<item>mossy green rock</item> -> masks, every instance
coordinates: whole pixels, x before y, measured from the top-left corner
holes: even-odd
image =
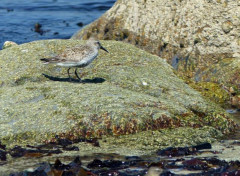
[[[208,93],[204,93],[205,95],[210,97],[210,95],[212,99],[222,99],[224,103],[225,102],[229,102],[229,98],[231,104],[237,107],[238,108],[240,108],[240,99],[238,98],[240,95],[240,55],[237,56],[239,57],[231,58],[227,58],[223,59],[217,63],[210,66],[209,67],[209,68],[195,76],[195,77],[200,83],[205,85],[209,84],[214,85],[218,84],[220,88],[219,91],[211,90],[213,91],[208,91]],[[196,84],[192,86],[195,87],[199,84]],[[220,101],[216,100],[218,101],[216,102],[222,102]],[[212,88],[208,89],[209,90]],[[230,98],[229,97],[230,94]]]
[[[57,134],[71,139],[79,137],[96,137],[108,135],[113,135],[132,134],[148,130],[159,130],[165,128],[177,128],[179,127],[213,129],[218,132],[208,133],[206,129],[207,138],[197,130],[195,135],[191,134],[196,130],[190,130],[187,139],[190,139],[188,144],[196,143],[196,135],[201,136],[201,142],[221,136],[221,134],[231,132],[235,127],[235,123],[229,119],[229,115],[222,109],[213,103],[206,100],[198,92],[191,88],[174,74],[171,67],[165,60],[125,43],[113,41],[102,41],[102,45],[111,53],[108,54],[101,50],[98,59],[93,62],[92,66],[82,69],[80,74],[85,83],[71,82],[67,81],[67,73],[66,68],[60,68],[53,65],[45,65],[40,62],[40,58],[49,57],[59,53],[68,47],[72,47],[85,42],[77,40],[49,40],[45,41],[38,41],[8,48],[0,51],[0,141],[10,146],[16,144],[24,144],[32,142],[40,142],[51,139]]]
[[[228,87],[236,85],[235,86],[236,90],[240,90],[240,84],[239,86],[240,80],[240,54],[238,57],[234,58],[227,58],[223,59],[217,63],[213,65],[209,66],[210,67],[200,74],[196,75],[196,79],[197,79],[200,81],[205,81],[215,82],[224,85]]]

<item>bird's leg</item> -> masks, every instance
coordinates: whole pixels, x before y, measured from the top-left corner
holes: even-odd
[[[76,76],[79,80],[79,82],[82,82],[81,78],[78,76],[77,71],[77,67],[75,70],[75,74]]]
[[[67,73],[68,73],[69,81],[71,81],[70,73],[69,72],[71,68],[68,68]]]

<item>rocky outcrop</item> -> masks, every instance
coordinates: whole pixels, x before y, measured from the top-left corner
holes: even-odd
[[[68,82],[66,68],[61,68],[51,65],[43,65],[39,59],[57,54],[66,48],[75,46],[84,41],[72,40],[50,40],[46,41],[38,41],[8,48],[0,51],[0,141],[8,145],[23,144],[31,142],[40,142],[52,139],[57,134],[72,139],[80,137],[89,137],[109,135],[133,134],[142,131],[184,127],[185,131],[188,129],[197,128],[205,132],[201,134],[194,130],[189,130],[189,134],[184,133],[184,138],[189,139],[190,144],[211,140],[235,129],[235,125],[224,110],[213,103],[205,99],[196,91],[186,84],[174,74],[172,68],[165,60],[125,43],[113,41],[102,41],[103,46],[109,50],[110,54],[101,52],[98,58],[90,67],[82,69],[81,74],[85,84],[81,84],[75,80]],[[147,141],[137,141],[139,146]],[[169,132],[168,140],[171,141],[171,132]],[[177,143],[173,139],[172,144]]]
[[[17,43],[10,41],[5,41],[3,45],[2,49],[4,49],[17,45]]]
[[[188,78],[193,78],[196,82],[207,81],[198,75],[204,74],[209,67],[214,68],[216,63],[221,62],[222,59],[231,58],[229,62],[240,57],[240,2],[233,0],[226,1],[224,0],[172,0],[160,0],[152,1],[142,0],[138,1],[132,0],[118,0],[113,7],[97,20],[84,28],[73,36],[73,38],[82,38],[87,39],[92,35],[96,35],[101,39],[111,39],[124,41],[135,45],[140,48],[164,58],[177,70],[179,75]],[[226,74],[233,79],[236,77],[230,73],[224,73]],[[234,86],[225,84],[229,88]],[[239,85],[233,83],[239,89]],[[221,83],[221,80],[214,83]],[[239,74],[237,79],[239,81]]]

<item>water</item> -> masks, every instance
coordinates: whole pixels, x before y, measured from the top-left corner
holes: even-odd
[[[0,0],[0,49],[5,40],[13,41],[19,44],[29,42],[34,40],[47,39],[51,39],[55,38],[60,39],[66,39],[70,38],[73,34],[84,26],[90,23],[98,18],[114,4],[116,0],[49,0]],[[34,27],[36,23],[41,24],[41,32],[36,32]],[[83,26],[76,25],[81,22]]]

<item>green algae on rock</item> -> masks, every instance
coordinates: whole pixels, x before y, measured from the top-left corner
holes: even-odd
[[[240,108],[240,99],[236,98],[240,95],[240,57],[235,57],[237,58],[225,58],[213,65],[212,65],[207,69],[200,74],[196,76],[199,81],[204,82],[205,86],[207,84],[211,84],[213,85],[217,83],[221,89],[221,91],[218,91],[218,96],[221,96],[224,100],[225,98],[225,102],[230,100],[231,99],[236,99],[237,101],[235,102],[231,101],[231,105],[232,104],[237,107]],[[230,98],[229,100],[229,96],[226,96],[226,94],[230,95]]]
[[[0,140],[9,145],[21,144],[25,144],[29,142],[41,142],[46,140],[50,140],[57,134],[71,139],[81,137],[98,137],[108,135],[120,135],[138,133],[142,131],[161,130],[159,129],[185,127],[202,129],[208,126],[222,134],[234,130],[235,124],[227,113],[217,105],[205,99],[196,91],[186,84],[174,74],[171,66],[164,60],[156,56],[152,55],[129,44],[113,41],[100,41],[103,45],[111,54],[101,52],[98,58],[94,61],[92,65],[81,70],[81,76],[83,80],[89,80],[84,84],[66,81],[67,76],[64,68],[60,68],[53,65],[43,65],[39,59],[45,57],[57,54],[68,47],[72,47],[85,42],[76,40],[47,40],[45,41],[37,41],[16,46],[0,51],[0,82],[2,82],[0,89]],[[191,133],[198,133],[196,129],[191,131],[186,138],[191,142],[195,136]],[[100,77],[103,82],[96,84],[93,80]],[[222,135],[210,135],[211,139]],[[206,141],[205,136],[197,141]],[[58,77],[58,79],[49,79],[49,76],[54,78]]]
[[[229,101],[229,95],[228,91],[223,89],[219,84],[212,82],[203,82],[205,81],[199,82],[195,82],[187,80],[186,82],[193,88],[198,91],[205,97],[209,98],[212,101],[223,106],[227,106],[226,102]]]

